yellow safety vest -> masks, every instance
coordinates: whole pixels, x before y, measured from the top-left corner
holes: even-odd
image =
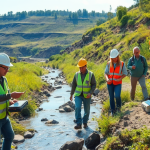
[[[74,96],[80,96],[83,91],[83,95],[85,99],[90,92],[91,88],[91,82],[92,72],[88,71],[88,73],[87,73],[83,82],[82,84],[81,73],[79,72],[76,73],[76,79],[77,87],[76,87]]]
[[[9,100],[5,100],[7,101],[0,102],[0,119],[2,119],[6,117],[7,113],[9,114],[8,110],[9,104]],[[4,90],[3,88],[0,83],[0,95],[7,94],[9,89],[8,90],[8,86],[6,78],[4,78]]]

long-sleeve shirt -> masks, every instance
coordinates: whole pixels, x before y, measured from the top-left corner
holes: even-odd
[[[131,76],[134,77],[142,77],[140,76],[145,75],[146,76],[148,68],[147,62],[145,57],[143,55],[142,58],[143,56],[144,62],[142,62],[140,57],[142,56],[139,57],[140,58],[136,58],[134,55],[134,60],[132,63],[132,57],[129,59],[128,64],[129,65],[127,65],[129,70],[131,70]],[[134,69],[132,69],[133,64],[134,65],[137,67]]]
[[[11,94],[4,94],[0,95],[0,102],[1,102],[11,99]],[[0,84],[4,89],[4,77],[1,77],[0,80]]]
[[[96,82],[94,74],[92,72],[91,83],[91,87],[90,94],[94,94],[93,93],[96,87]],[[73,95],[75,91],[77,85],[76,78],[76,73],[75,75],[72,83],[71,94],[72,95]],[[86,75],[88,72],[88,71],[87,69],[85,74],[82,74],[81,72],[81,76],[82,84],[84,80]],[[83,92],[82,91],[81,96],[83,96]]]

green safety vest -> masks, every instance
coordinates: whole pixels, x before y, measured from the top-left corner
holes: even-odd
[[[9,104],[9,100],[5,100],[7,101],[0,102],[0,119],[2,119],[6,117],[7,113],[9,114],[8,110]],[[4,90],[3,88],[0,83],[0,95],[7,94],[9,89],[8,90],[8,86],[6,78],[4,78]]]
[[[77,86],[76,87],[74,96],[80,96],[83,91],[83,95],[85,99],[90,92],[91,88],[91,82],[92,72],[88,71],[88,73],[87,73],[83,82],[82,84],[81,73],[80,72],[76,72],[76,80]]]

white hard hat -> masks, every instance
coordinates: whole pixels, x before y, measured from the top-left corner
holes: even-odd
[[[114,50],[111,50],[110,54],[110,58],[116,58],[119,54],[119,53],[117,49],[112,49]]]
[[[8,55],[4,53],[0,53],[0,65],[9,66],[7,67],[14,66],[10,63],[10,59]]]

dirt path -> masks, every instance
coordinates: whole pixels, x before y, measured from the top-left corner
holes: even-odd
[[[134,107],[130,110],[127,109],[127,113],[119,122],[116,126],[117,129],[122,130],[127,129],[129,130],[142,128],[145,124],[149,130],[150,128],[150,113],[147,113],[142,109],[141,104],[140,102],[139,105],[136,107]]]

